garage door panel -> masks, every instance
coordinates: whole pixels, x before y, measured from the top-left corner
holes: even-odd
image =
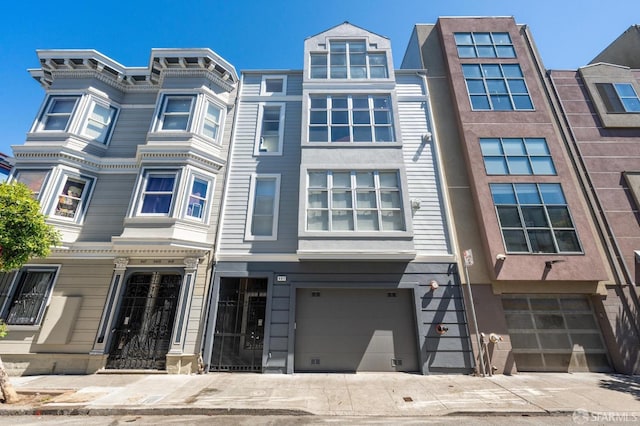
[[[413,298],[410,290],[354,289],[297,289],[296,310],[295,367],[296,371],[418,371],[418,354],[416,340]]]
[[[519,371],[611,371],[607,356],[606,349],[590,303],[586,296],[548,296],[520,296],[503,298],[503,306],[516,366]]]

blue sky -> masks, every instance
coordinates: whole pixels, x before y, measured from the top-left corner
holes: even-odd
[[[315,0],[181,0],[137,0],[117,2],[86,0],[70,0],[63,2],[34,0],[22,2],[6,1],[0,16],[0,100],[0,152],[12,154],[10,146],[22,144],[44,98],[44,91],[25,70],[38,67],[36,49],[95,49],[126,66],[147,66],[151,48],[208,47],[233,64],[238,72],[247,69],[301,69],[303,39],[346,21],[391,38],[395,62],[398,67],[414,24],[435,22],[439,16],[514,16],[517,22],[529,25],[546,67],[553,69],[576,68],[587,63],[632,24],[640,24],[640,0],[509,0]]]

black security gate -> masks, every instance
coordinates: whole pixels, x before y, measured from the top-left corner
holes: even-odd
[[[138,273],[131,276],[127,282],[115,328],[113,329],[112,342],[107,363],[107,369],[156,369],[161,370],[166,367],[166,355],[169,348],[182,276],[176,274]]]
[[[260,372],[262,368],[264,325],[266,306],[267,279],[228,278],[221,279],[210,371],[249,371]]]

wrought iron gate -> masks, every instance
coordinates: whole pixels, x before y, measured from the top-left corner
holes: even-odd
[[[262,368],[264,325],[266,307],[267,279],[222,278],[220,286],[212,356],[210,370],[215,371],[253,371],[260,372]]]
[[[156,369],[160,370],[166,368],[166,355],[169,348],[182,276],[176,274],[138,273],[131,276],[127,282],[116,327],[112,331],[112,343],[106,367],[112,369]]]

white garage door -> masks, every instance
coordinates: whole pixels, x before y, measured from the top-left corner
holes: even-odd
[[[582,296],[559,297],[555,296],[511,296],[502,298],[503,305],[517,369],[523,371],[610,371],[606,350],[589,298]]]
[[[418,371],[418,356],[413,297],[410,290],[348,289],[298,289],[296,298],[295,371]]]

